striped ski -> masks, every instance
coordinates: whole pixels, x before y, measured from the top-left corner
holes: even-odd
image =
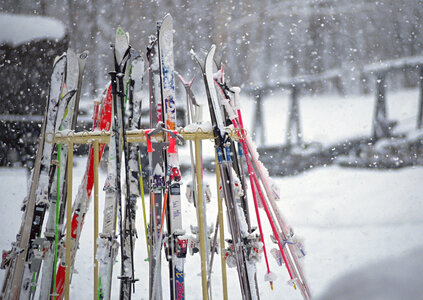
[[[184,263],[186,252],[186,238],[183,237],[181,208],[180,181],[179,158],[175,141],[170,135],[166,135],[169,146],[167,153],[167,168],[170,173],[167,177],[169,178],[168,189],[166,192],[168,195],[167,224],[168,228],[167,245],[167,257],[169,261],[170,283],[171,299],[185,299],[184,278]],[[175,91],[174,65],[173,50],[173,21],[171,15],[167,14],[164,18],[159,31],[159,46],[160,62],[161,88],[164,110],[164,119],[167,130],[171,130],[176,132],[176,114]]]

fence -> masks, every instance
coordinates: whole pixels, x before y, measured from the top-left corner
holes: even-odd
[[[286,144],[288,147],[295,144],[302,145],[302,134],[300,113],[299,106],[299,98],[302,91],[310,87],[314,84],[327,80],[332,80],[340,92],[343,91],[341,79],[350,72],[339,69],[333,69],[322,73],[296,77],[289,79],[283,80],[271,85],[257,86],[252,88],[246,89],[246,92],[253,96],[255,100],[255,112],[252,127],[255,131],[253,138],[258,141],[263,145],[265,144],[265,124],[263,116],[263,105],[265,97],[275,91],[282,90],[290,90],[290,102],[288,112],[288,121],[286,135]],[[386,61],[365,66],[361,70],[361,74],[375,77],[375,104],[374,115],[372,123],[372,140],[376,141],[381,138],[391,136],[395,122],[388,119],[388,115],[386,107],[386,89],[387,85],[386,78],[389,73],[400,70],[411,70],[416,69],[419,73],[419,98],[417,122],[417,129],[423,128],[423,56],[413,56],[404,58]]]

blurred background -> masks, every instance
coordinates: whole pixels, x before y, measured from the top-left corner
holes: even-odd
[[[107,70],[111,65],[111,53],[109,45],[113,41],[116,28],[119,24],[130,33],[132,46],[145,53],[148,37],[155,32],[156,21],[162,19],[166,12],[171,12],[174,18],[175,40],[175,57],[176,69],[183,73],[188,72],[195,66],[189,54],[190,49],[209,48],[212,42],[216,44],[225,61],[230,65],[227,71],[233,84],[259,85],[305,74],[314,74],[336,69],[349,73],[340,84],[333,86],[332,82],[323,82],[313,86],[312,92],[319,93],[337,90],[348,93],[365,93],[369,91],[368,80],[361,70],[365,64],[421,54],[423,49],[423,33],[420,18],[423,14],[423,2],[418,0],[386,0],[378,1],[356,0],[328,0],[276,1],[266,0],[222,1],[195,1],[179,0],[157,1],[129,0],[118,1],[112,0],[64,0],[60,1],[44,0],[36,1],[14,0],[1,0],[1,11],[9,13],[49,16],[60,20],[67,28],[69,46],[79,51],[89,50],[91,54],[86,70],[85,92],[93,96],[99,87],[103,87],[107,79]],[[393,88],[416,86],[417,73],[399,72],[395,77]]]
[[[380,79],[367,69],[368,65],[389,61],[420,57],[423,51],[423,32],[420,19],[423,14],[423,0],[386,0],[378,1],[356,0],[324,0],[280,1],[264,0],[226,1],[222,0],[206,1],[169,0],[165,1],[117,0],[44,0],[36,1],[14,0],[1,0],[0,11],[3,17],[9,15],[42,16],[55,19],[65,29],[65,35],[58,38],[40,38],[20,43],[12,43],[3,36],[13,28],[19,32],[19,20],[5,24],[0,30],[0,64],[1,68],[0,95],[2,103],[0,110],[0,129],[2,133],[0,148],[0,165],[7,165],[12,161],[21,160],[25,165],[35,152],[33,147],[39,132],[53,59],[69,47],[79,52],[89,49],[90,55],[85,68],[82,97],[91,100],[100,93],[108,80],[108,71],[113,67],[110,45],[113,41],[116,28],[120,25],[129,32],[131,44],[145,57],[149,36],[156,32],[156,22],[170,11],[174,19],[175,70],[190,78],[198,72],[189,52],[192,48],[199,52],[214,43],[218,46],[218,55],[227,66],[225,70],[229,83],[243,87],[245,93],[255,96],[257,102],[261,102],[260,93],[272,94],[277,90],[289,90],[296,78],[319,76],[318,80],[313,79],[301,88],[301,94],[319,94],[355,95],[374,93],[375,82]],[[380,88],[391,90],[416,87],[419,82],[419,64],[413,64],[403,67],[400,60],[398,68],[388,74],[389,86],[382,83]],[[255,127],[259,128],[262,122],[261,107],[256,105]],[[22,131],[27,135],[22,138]]]

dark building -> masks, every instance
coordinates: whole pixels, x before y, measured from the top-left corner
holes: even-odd
[[[52,18],[35,16],[0,14],[0,25],[4,23],[0,35],[0,70],[1,74],[0,87],[0,166],[17,164],[31,166],[35,154],[37,141],[40,131],[45,108],[52,66],[56,56],[65,52],[68,46],[68,38],[64,24]]]

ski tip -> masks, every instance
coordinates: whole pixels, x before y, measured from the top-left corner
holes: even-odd
[[[66,53],[65,51],[62,55],[58,56],[55,57],[53,64],[53,66],[57,64],[59,60],[60,60],[66,57]]]
[[[173,20],[173,19],[170,13],[167,13],[164,17],[162,23],[162,27],[164,23],[165,25],[165,22],[172,22]]]
[[[207,55],[207,57],[214,57],[214,56],[216,49],[216,45],[214,44],[213,43]]]
[[[205,66],[206,71],[209,66],[211,69],[212,65],[211,65],[213,62],[213,58],[215,54],[216,47],[213,43],[206,57]]]
[[[116,30],[116,36],[125,36],[126,38],[126,34],[125,32],[120,25],[119,25]]]

